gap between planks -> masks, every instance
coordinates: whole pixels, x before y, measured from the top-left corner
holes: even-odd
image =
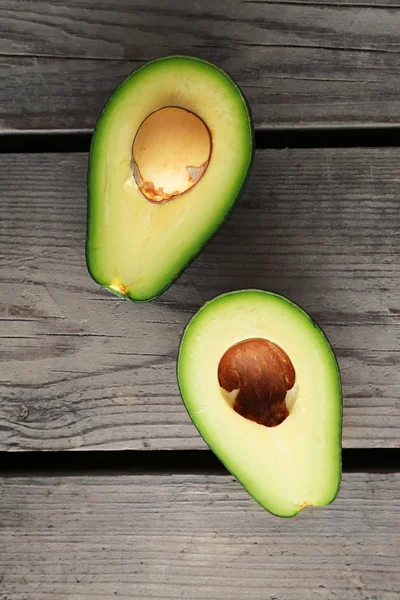
[[[77,474],[94,475],[117,475],[129,474],[133,475],[152,474],[203,474],[226,475],[227,471],[224,466],[211,451],[203,450],[127,451],[36,452],[24,453],[0,452],[0,476],[28,476],[34,474],[44,476],[73,476]],[[342,464],[344,473],[366,472],[371,473],[395,473],[400,472],[400,448],[353,449],[342,450]]]
[[[255,141],[256,149],[325,148],[361,148],[400,147],[400,125],[393,124],[384,126],[336,127],[311,128],[307,127],[272,127],[255,130]],[[0,132],[0,154],[31,153],[80,153],[89,151],[91,142],[92,130],[54,130],[25,132],[21,131],[12,131]]]

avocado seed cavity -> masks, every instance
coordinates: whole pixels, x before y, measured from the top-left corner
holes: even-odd
[[[166,107],[151,113],[143,122],[138,130],[133,143],[132,156],[132,170],[135,181],[142,194],[151,202],[159,203],[178,196],[193,187],[200,179],[206,170],[210,160],[212,145],[210,133],[204,122],[192,112],[178,107]]]
[[[218,368],[218,380],[226,399],[237,413],[244,417],[267,427],[274,427],[283,422],[289,415],[295,401],[294,389],[296,376],[293,365],[289,357],[281,347],[271,341],[261,338],[252,338],[240,342],[230,347],[221,358]]]

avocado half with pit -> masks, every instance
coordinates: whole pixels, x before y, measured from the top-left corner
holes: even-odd
[[[90,150],[88,184],[88,217],[86,253],[88,269],[95,281],[116,293],[132,300],[149,300],[164,291],[196,255],[220,226],[238,198],[252,165],[254,148],[252,123],[248,106],[238,86],[223,70],[201,59],[183,56],[170,56],[146,64],[131,75],[117,90],[106,105],[95,130]]]
[[[306,506],[325,505],[333,501],[338,492],[341,476],[341,445],[342,399],[339,369],[332,349],[324,334],[302,309],[282,296],[260,290],[243,290],[222,295],[205,304],[187,325],[181,341],[178,360],[178,378],[181,394],[190,416],[205,441],[225,465],[264,508],[279,516],[292,517]]]

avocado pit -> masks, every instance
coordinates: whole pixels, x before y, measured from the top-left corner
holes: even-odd
[[[293,365],[289,357],[283,349],[273,342],[262,338],[250,338],[242,341],[230,347],[223,355],[218,366],[218,376],[219,384],[228,400],[236,412],[245,418],[258,423],[267,427],[273,427],[282,423],[288,416],[294,402],[288,393],[295,385],[296,375]]]
[[[179,107],[165,107],[150,114],[142,123],[138,130],[133,143],[132,156],[132,172],[137,185],[141,192],[149,201],[159,203],[178,196],[192,188],[200,180],[207,168],[210,160],[212,145],[210,133],[205,123],[195,114]]]

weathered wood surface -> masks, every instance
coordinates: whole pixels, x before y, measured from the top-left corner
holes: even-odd
[[[255,124],[259,127],[399,124],[400,104],[400,2],[365,0],[361,2],[313,2],[245,0],[225,1],[202,0],[189,3],[176,0],[167,3],[154,0],[80,0],[56,1],[0,0],[0,130],[92,129],[106,100],[118,84],[143,61],[172,53],[192,54],[214,61],[230,72],[243,88],[253,109]]]
[[[397,149],[305,150],[257,151],[255,168],[245,195],[226,225],[183,276],[157,301],[138,305],[121,300],[96,286],[86,271],[84,253],[86,206],[86,155],[0,155],[0,284],[0,450],[124,449],[189,449],[205,447],[186,413],[178,393],[174,362],[183,326],[204,301],[224,291],[255,286],[285,294],[305,307],[326,331],[338,355],[344,384],[344,447],[396,447],[399,443],[400,411],[400,330],[399,185],[400,157]]]
[[[193,475],[49,478],[4,479],[0,485],[2,515],[1,519],[0,596],[8,600],[66,600],[96,600],[100,598],[205,600],[212,597],[227,600],[261,599],[270,600],[398,600],[400,592],[400,534],[400,475],[345,474],[340,496],[327,508],[306,509],[293,520],[279,519],[268,514],[253,501],[241,487],[228,476],[197,476]]]

